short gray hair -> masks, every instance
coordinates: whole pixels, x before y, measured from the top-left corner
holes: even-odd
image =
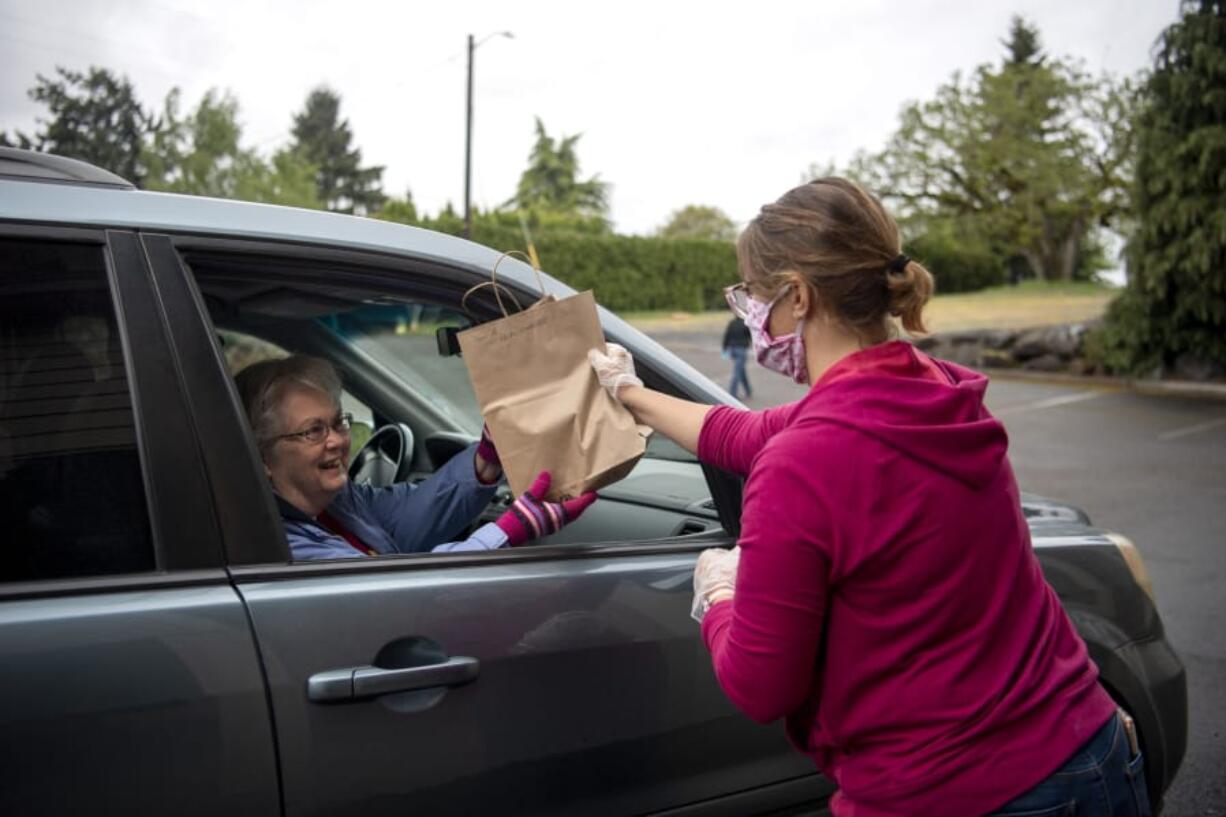
[[[340,376],[332,364],[321,358],[295,354],[284,358],[265,360],[246,367],[237,374],[236,381],[241,400],[257,442],[263,452],[283,430],[279,426],[279,408],[286,391],[293,387],[307,388],[324,393],[339,407],[342,385]]]

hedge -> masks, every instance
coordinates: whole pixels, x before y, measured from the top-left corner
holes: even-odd
[[[593,289],[598,301],[614,311],[672,310],[693,312],[724,309],[723,288],[739,280],[734,243],[722,241],[543,231],[534,235],[535,247],[543,269],[578,290]],[[905,252],[925,264],[936,277],[939,293],[975,290],[1004,282],[1004,265],[997,255],[954,236],[932,232],[906,244]],[[474,221],[472,240],[500,251],[525,249],[523,233],[517,228],[486,218]],[[423,227],[459,235],[462,225],[458,218],[419,221]]]
[[[689,311],[694,312],[724,308],[723,288],[739,280],[734,245],[729,242],[695,239],[668,239],[610,234],[596,235],[562,232],[545,232],[534,236],[535,247],[542,267],[548,273],[578,290],[592,289],[601,304],[617,312],[659,310]],[[473,240],[497,250],[524,250],[524,237],[519,229],[479,222],[474,223]]]

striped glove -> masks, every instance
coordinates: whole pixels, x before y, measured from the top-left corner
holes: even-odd
[[[539,498],[544,496],[550,486],[551,476],[549,471],[542,471],[527,492],[520,496],[494,523],[508,536],[508,545],[512,547],[554,533],[576,518],[596,500],[596,492],[588,492],[576,498],[559,503],[547,502]]]

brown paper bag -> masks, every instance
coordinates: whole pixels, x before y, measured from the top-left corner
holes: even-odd
[[[559,300],[547,298],[524,311],[459,332],[458,341],[478,400],[514,494],[522,494],[541,471],[550,470],[553,479],[546,499],[557,501],[611,484],[627,475],[644,452],[648,429],[638,427],[630,413],[601,386],[586,357],[589,348],[606,349],[592,291]]]

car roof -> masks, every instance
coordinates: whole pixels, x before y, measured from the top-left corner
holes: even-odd
[[[0,178],[0,219],[78,227],[133,229],[198,235],[318,244],[331,247],[398,253],[488,272],[501,254],[485,246],[442,233],[370,218],[322,211],[188,195]],[[530,266],[510,258],[498,270],[519,283],[536,285]],[[570,295],[574,290],[554,280],[558,296]]]
[[[502,254],[483,245],[438,232],[372,218],[282,206],[130,189],[17,180],[0,176],[0,220],[58,226],[124,229],[283,242],[399,254],[488,276]],[[603,307],[599,307],[604,326],[622,337],[635,336],[639,352],[687,378],[709,401],[728,402],[728,396],[683,360]],[[531,266],[513,257],[498,265],[498,275],[529,291],[541,290]],[[542,272],[546,292],[562,299],[575,293],[575,289]]]

